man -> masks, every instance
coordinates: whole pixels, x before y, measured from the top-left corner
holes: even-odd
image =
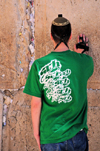
[[[84,151],[88,150],[87,131],[88,131],[87,122],[87,82],[89,78],[93,72],[93,61],[91,57],[87,55],[81,53],[88,50],[88,38],[81,34],[78,38],[78,44],[74,48],[76,52],[69,50],[69,42],[71,38],[71,25],[69,21],[60,14],[52,23],[51,30],[51,38],[53,42],[54,46],[54,51],[45,56],[41,58],[36,60],[33,64],[29,73],[27,81],[25,87],[24,92],[32,96],[31,106],[31,110],[33,126],[34,136],[36,140],[41,151]]]

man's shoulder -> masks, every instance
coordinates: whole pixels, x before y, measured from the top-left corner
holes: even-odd
[[[93,62],[93,58],[91,56],[84,54],[84,59],[87,59],[87,61],[92,62]]]
[[[77,57],[82,59],[85,60],[89,61],[93,61],[93,58],[91,56],[84,53],[82,53],[72,52],[75,53]]]
[[[49,61],[47,60],[51,58],[51,53],[48,54],[42,57],[35,60],[36,63],[42,63],[46,61]]]

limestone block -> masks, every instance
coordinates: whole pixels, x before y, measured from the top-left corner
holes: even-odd
[[[88,93],[88,106],[93,107],[100,107],[100,90],[88,90],[87,93],[88,91],[87,95]]]
[[[40,1],[41,0],[36,0],[34,1],[35,7],[35,51],[36,49],[35,53],[35,57],[36,59],[41,57],[45,55],[46,55],[46,37],[47,39],[46,34],[47,30],[46,23],[47,25],[46,18],[46,4],[44,0]]]
[[[23,93],[23,90],[19,90],[17,94],[15,94],[12,104],[10,105],[7,117],[7,124],[8,125],[4,126],[3,133],[3,151],[8,151],[6,150],[14,151],[12,150],[19,151],[26,151],[28,150],[33,151],[38,151],[37,143],[36,142],[34,138],[33,133],[31,117],[31,98],[30,96]]]
[[[35,43],[36,51],[35,58],[39,58],[52,51],[53,49],[53,45],[50,39],[50,28],[52,20],[58,16],[58,14],[62,13],[64,17],[66,17],[71,22],[72,26],[72,39],[70,43],[69,43],[71,51],[72,49],[73,51],[74,44],[77,43],[77,37],[80,33],[84,33],[89,39],[90,52],[88,53],[93,57],[94,63],[94,72],[93,76],[89,79],[88,86],[88,88],[99,89],[100,89],[100,55],[99,51],[100,45],[99,46],[100,28],[100,5],[100,1],[90,0],[92,1],[83,1],[79,2],[79,0],[72,0],[68,1],[64,0],[59,0],[59,2],[52,0],[47,1],[43,0],[42,1],[38,0],[35,0]]]
[[[98,107],[89,107],[88,114],[88,125],[89,129],[88,133],[89,145],[89,150],[92,151],[97,151],[95,150],[99,151],[100,149],[100,108]]]
[[[26,26],[27,26],[25,9],[26,9],[25,2],[24,0],[18,1],[14,0],[16,1],[1,1],[0,4],[0,20],[1,18],[0,27],[0,89],[15,89],[19,88],[24,85],[25,85],[26,79],[28,72],[28,59],[27,55],[29,51],[28,52],[29,38],[29,26],[27,29]],[[19,34],[21,31],[23,35],[19,36]],[[23,68],[23,72],[22,70]]]

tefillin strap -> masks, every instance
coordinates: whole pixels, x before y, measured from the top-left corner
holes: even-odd
[[[67,44],[64,39],[66,38],[64,37],[62,38],[58,36],[55,34],[55,35],[60,41],[56,46],[54,49],[55,50],[61,43],[62,41],[68,48],[69,49],[68,45]]]

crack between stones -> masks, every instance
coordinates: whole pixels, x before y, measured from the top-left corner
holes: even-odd
[[[87,89],[87,91],[99,91],[100,89],[94,89],[91,88]]]
[[[94,109],[100,109],[100,107],[98,106],[90,106],[87,108]]]

